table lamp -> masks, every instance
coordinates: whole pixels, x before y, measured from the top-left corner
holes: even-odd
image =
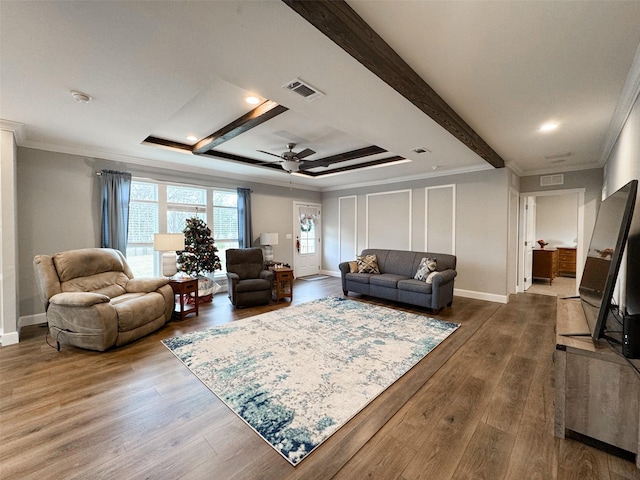
[[[272,245],[278,245],[278,233],[262,233],[260,236],[260,243],[264,248],[264,259],[265,263],[273,262],[273,250]]]
[[[185,246],[185,238],[183,233],[177,234],[154,234],[154,250],[163,252],[161,259],[162,270],[162,274],[167,277],[171,277],[177,273],[177,258],[176,251],[184,250]]]

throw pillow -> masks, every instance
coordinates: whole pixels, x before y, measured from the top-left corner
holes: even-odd
[[[358,271],[358,265],[357,261],[350,261],[349,263],[350,273],[357,273]]]
[[[432,284],[433,282],[433,277],[439,273],[440,272],[434,271],[430,273],[426,279],[426,283],[428,284]]]
[[[377,255],[366,255],[364,256],[357,256],[358,273],[369,273],[378,274],[380,273],[379,268],[377,262]]]
[[[413,278],[422,281],[426,281],[430,273],[435,271],[436,267],[436,258],[432,259],[427,257],[423,257],[420,263],[416,273]]]

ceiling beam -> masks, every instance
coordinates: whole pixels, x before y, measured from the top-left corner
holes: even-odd
[[[301,169],[299,173],[313,177],[319,177],[331,174],[342,173],[349,171],[356,170],[368,167],[378,166],[407,159],[401,156],[393,156],[387,158],[369,161],[365,162],[336,168],[318,172],[313,172]]]
[[[504,160],[410,67],[344,0],[319,0],[315,1],[295,0],[281,0],[377,76],[426,114],[475,153],[497,169],[505,166]]]
[[[193,146],[192,151],[195,154],[201,154],[261,124],[282,113],[286,112],[288,108],[269,100],[267,100],[252,110],[214,133],[199,141]]]
[[[334,155],[316,160],[306,160],[300,170],[305,170],[318,167],[327,167],[333,164],[350,160],[361,158],[368,156],[387,152],[387,150],[374,145],[359,149]]]

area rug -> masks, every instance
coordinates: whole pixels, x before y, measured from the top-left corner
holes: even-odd
[[[218,397],[294,466],[405,373],[458,328],[458,324],[441,321],[422,315],[405,312],[338,297],[328,297],[165,340],[164,344],[180,360]]]

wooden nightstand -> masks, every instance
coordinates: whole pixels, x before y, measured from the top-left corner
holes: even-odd
[[[193,313],[198,317],[198,279],[184,278],[186,279],[172,279],[169,283],[172,288],[175,295],[179,296],[179,302],[176,301],[173,317],[182,321],[188,314]],[[188,305],[187,298],[191,296],[192,293],[194,297],[194,306],[185,309],[185,305]]]
[[[276,302],[283,298],[288,297],[292,302],[293,296],[293,284],[294,276],[292,268],[282,267],[270,267],[269,269],[274,272],[273,293]]]

